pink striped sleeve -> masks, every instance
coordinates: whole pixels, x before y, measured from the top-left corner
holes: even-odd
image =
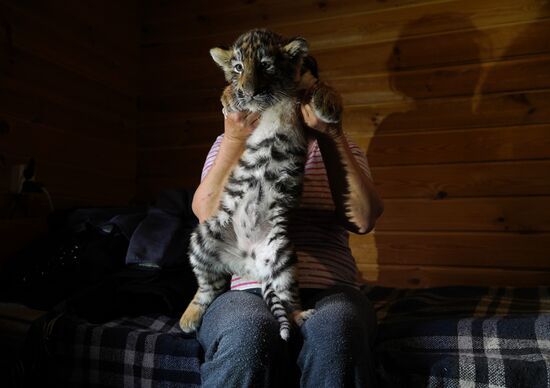
[[[220,147],[221,142],[223,138],[223,134],[217,137],[210,150],[207,155],[203,168],[201,175],[201,183],[204,178],[205,178],[213,164],[218,154]]]

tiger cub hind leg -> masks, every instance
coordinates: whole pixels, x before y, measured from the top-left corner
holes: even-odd
[[[307,319],[308,319],[315,313],[315,309],[309,309],[307,310],[294,310],[291,314],[292,319],[295,324],[299,327],[301,327]]]
[[[187,307],[179,321],[179,325],[182,331],[189,333],[195,332],[200,326],[204,314],[206,310],[216,297],[225,291],[227,287],[227,280],[224,276],[209,282],[206,282],[204,277],[198,277],[199,283],[199,287],[192,300]]]
[[[196,331],[200,325],[203,316],[206,309],[199,301],[201,300],[201,295],[199,295],[200,291],[198,289],[193,299],[188,306],[181,317],[179,323],[181,330],[186,333],[191,333]]]

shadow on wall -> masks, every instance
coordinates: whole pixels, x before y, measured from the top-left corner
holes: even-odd
[[[389,74],[388,81],[393,92],[401,96],[403,100],[408,102],[408,110],[400,112],[390,113],[382,120],[377,128],[376,135],[382,135],[390,133],[400,133],[441,129],[464,126],[454,114],[448,114],[456,110],[456,106],[447,103],[446,97],[460,96],[462,101],[472,101],[474,94],[478,88],[481,73],[480,60],[480,43],[482,35],[467,18],[454,15],[431,15],[408,24],[403,28],[387,62]],[[423,29],[434,19],[449,19],[449,24],[461,24],[467,32],[451,37],[441,35],[422,41],[420,46],[416,40],[407,39]],[[439,70],[421,69],[428,66],[440,66],[461,61],[466,64],[464,69],[457,72],[452,69]],[[369,152],[376,147],[376,136],[369,145]],[[473,114],[473,109],[466,109],[460,113]],[[398,155],[394,163],[399,164]],[[463,19],[458,23],[457,18]]]
[[[368,146],[367,154],[372,167],[388,167],[375,169],[375,179],[386,202],[386,210],[377,227],[378,234],[361,238],[360,249],[366,247],[366,280],[402,286],[426,286],[446,284],[473,284],[484,280],[476,266],[499,267],[497,262],[488,263],[488,254],[498,255],[500,247],[496,244],[477,251],[474,241],[460,241],[461,233],[455,233],[465,225],[472,225],[472,231],[479,231],[475,225],[476,219],[466,219],[468,211],[462,212],[462,201],[449,213],[450,207],[441,204],[457,197],[482,197],[518,195],[518,191],[492,179],[489,173],[474,177],[459,177],[457,183],[452,175],[441,174],[443,163],[459,164],[495,160],[516,160],[529,154],[497,136],[494,144],[477,143],[470,149],[467,140],[453,146],[457,128],[476,133],[477,129],[528,125],[544,121],[550,112],[540,113],[538,107],[541,100],[537,93],[524,93],[525,87],[532,89],[543,88],[536,81],[536,74],[526,72],[521,63],[521,56],[550,51],[550,44],[542,41],[543,36],[550,36],[550,31],[539,35],[544,26],[537,21],[507,30],[507,34],[479,29],[465,16],[453,14],[438,14],[423,17],[403,27],[388,60],[389,82],[392,91],[401,96],[399,104],[380,105],[398,107],[392,111],[373,111],[371,119],[379,124]],[[434,20],[460,26],[461,32],[443,34],[424,39],[410,38],[421,34]],[[503,227],[508,220],[496,221],[495,231],[523,232],[534,227],[512,221]],[[439,144],[429,137],[436,134],[443,140],[451,130],[455,134]],[[431,175],[430,171],[438,168],[440,173]],[[503,278],[514,279],[510,274],[502,274]],[[452,220],[454,213],[460,221]],[[494,220],[480,220],[489,224]],[[425,170],[420,174],[419,165]]]

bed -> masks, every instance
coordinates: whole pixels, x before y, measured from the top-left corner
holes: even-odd
[[[375,347],[377,371],[381,387],[548,387],[550,383],[550,288],[491,288],[457,287],[422,289],[401,289],[377,287],[368,287],[363,290],[375,304],[379,323],[378,337]],[[40,376],[40,380],[70,386],[138,386],[187,387],[200,386],[200,370],[202,351],[194,336],[182,333],[177,326],[177,317],[160,314],[151,314],[121,318],[102,323],[92,323],[72,314],[62,313],[48,313],[34,322],[29,337],[27,352],[32,355],[26,376]]]

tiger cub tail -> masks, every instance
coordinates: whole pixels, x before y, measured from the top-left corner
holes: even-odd
[[[283,340],[288,341],[290,337],[291,324],[287,312],[283,303],[279,297],[276,294],[270,283],[262,283],[262,294],[263,298],[273,315],[277,320],[279,324],[280,330],[279,328],[280,335]]]

